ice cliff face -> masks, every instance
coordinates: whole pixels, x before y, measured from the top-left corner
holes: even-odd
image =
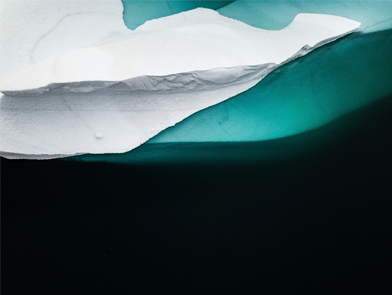
[[[269,31],[254,28],[237,21],[223,17],[214,11],[203,9],[197,9],[191,11],[148,22],[136,30],[101,45],[80,50],[48,59],[29,68],[2,82],[1,89],[4,94],[0,102],[0,149],[3,156],[11,158],[49,158],[88,153],[119,153],[131,150],[168,127],[173,125],[200,110],[225,100],[254,86],[270,72],[283,64],[307,53],[317,47],[356,30],[359,26],[358,22],[334,16],[309,14],[299,14],[288,27],[279,31]]]

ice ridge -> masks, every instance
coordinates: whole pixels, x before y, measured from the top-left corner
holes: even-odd
[[[141,76],[128,79],[121,81],[87,81],[63,83],[52,83],[46,86],[33,89],[2,91],[3,95],[14,97],[32,97],[41,95],[47,93],[55,94],[64,93],[87,93],[100,91],[115,92],[150,91],[180,91],[185,92],[191,90],[197,90],[201,91],[209,89],[215,86],[221,86],[227,84],[232,84],[242,83],[251,80],[259,80],[278,66],[272,62],[260,65],[241,66],[226,68],[217,68],[209,70],[178,73],[162,76]]]

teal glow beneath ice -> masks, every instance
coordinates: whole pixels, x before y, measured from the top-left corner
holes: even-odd
[[[124,21],[126,26],[131,29],[134,29],[141,25],[146,21],[167,16],[200,7],[212,9],[218,9],[234,1],[220,0],[151,0],[122,0],[124,8]]]
[[[166,163],[208,161],[252,161],[256,159],[268,159],[298,154],[328,141],[345,130],[344,126],[358,119],[358,111],[366,113],[366,106],[379,101],[388,102],[392,97],[392,87],[391,83],[392,69],[392,29],[363,35],[359,34],[350,36],[320,48],[306,56],[288,64],[268,76],[254,87],[224,102],[195,114],[171,128],[167,129],[137,149],[123,154],[87,155],[68,158],[86,161],[103,161],[119,163]]]
[[[304,132],[321,126],[347,113],[378,99],[383,98],[392,93],[391,79],[392,75],[392,30],[366,34],[355,34],[344,38],[338,41],[324,46],[307,55],[284,66],[269,75],[252,88],[226,101],[197,113],[189,117],[175,126],[165,130],[149,141],[156,142],[254,141],[274,139]]]
[[[200,112],[153,138],[150,142],[249,141],[274,139],[295,134],[316,128],[333,120],[344,114],[392,93],[390,82],[392,75],[392,49],[391,31],[385,31],[379,34],[350,36],[319,49],[305,57],[293,62],[268,76],[252,89],[216,106]],[[288,25],[298,13],[320,13],[337,15],[361,22],[361,30],[367,33],[392,28],[392,1],[288,1],[282,0],[270,1],[238,0],[218,10],[221,14],[260,28],[269,29],[280,29]]]
[[[141,147],[124,154],[88,155],[69,158],[90,161],[99,161],[140,163],[166,161],[172,161],[180,158],[197,159],[219,158],[230,159],[234,156],[255,158],[288,153],[292,149],[306,149],[306,145],[317,144],[325,134],[325,125],[335,121],[332,134],[340,128],[335,125],[342,121],[338,119],[375,101],[392,98],[392,17],[392,1],[284,1],[260,1],[238,0],[218,10],[221,14],[260,28],[269,29],[281,29],[290,23],[296,14],[302,12],[332,14],[350,18],[362,23],[361,28],[366,34],[354,34],[320,48],[303,57],[292,62],[271,73],[254,87],[224,102],[199,112],[193,115],[171,128],[166,129]],[[131,23],[130,14],[124,13],[126,24]],[[153,15],[149,11],[143,11],[145,20]],[[144,19],[139,15],[138,22]],[[313,136],[307,136],[310,131]],[[293,144],[298,139],[299,144]]]

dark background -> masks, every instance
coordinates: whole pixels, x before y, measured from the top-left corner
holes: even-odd
[[[263,158],[263,143],[222,144],[211,147],[207,144],[199,144],[199,157],[187,152],[186,143],[175,147],[184,153],[167,161],[123,165],[117,164],[53,160],[47,161],[1,160],[2,294],[276,294],[392,294],[392,174],[391,159],[392,101],[389,97],[331,124],[322,131],[318,130],[286,140],[271,141],[279,148],[291,150],[290,142],[303,147],[302,152]],[[335,133],[334,137],[319,138],[326,131]],[[307,149],[308,145],[316,140],[320,144]],[[203,149],[209,151],[209,157],[203,157]]]

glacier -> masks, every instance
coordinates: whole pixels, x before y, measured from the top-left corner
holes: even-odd
[[[7,158],[24,158],[47,159],[87,153],[122,153],[138,146],[161,131],[200,110],[225,100],[252,87],[273,70],[280,66],[308,53],[312,50],[358,29],[358,22],[334,16],[310,14],[299,14],[289,26],[279,31],[261,30],[222,16],[214,11],[206,9],[197,9],[148,22],[134,31],[122,35],[98,46],[88,48],[51,58],[35,65],[2,82],[0,90],[7,95],[0,98],[1,155]]]

